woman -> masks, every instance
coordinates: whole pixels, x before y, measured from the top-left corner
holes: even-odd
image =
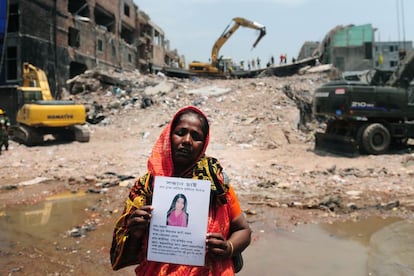
[[[111,262],[114,270],[130,265],[139,264],[135,269],[136,275],[234,275],[232,257],[243,251],[250,244],[251,230],[242,212],[235,193],[217,160],[211,157],[207,157],[205,153],[209,140],[209,126],[206,116],[197,108],[190,106],[179,110],[161,134],[153,148],[152,153],[148,161],[148,172],[139,178],[131,189],[126,202],[125,210],[115,226],[111,250]],[[192,266],[148,261],[146,258],[148,245],[149,225],[152,210],[151,206],[154,176],[161,176],[180,177],[207,180],[211,181],[211,191],[206,242],[206,253],[205,266]]]
[[[167,225],[171,226],[186,227],[187,227],[188,223],[187,202],[187,200],[184,194],[177,194],[174,198],[169,209],[167,213]]]

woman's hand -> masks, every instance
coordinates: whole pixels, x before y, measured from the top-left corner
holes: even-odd
[[[231,257],[232,253],[232,249],[231,246],[228,241],[225,240],[221,233],[208,233],[207,236],[206,241],[206,245],[207,253],[212,255],[216,257],[227,258]]]
[[[208,233],[206,241],[207,252],[213,256],[217,256],[221,257],[228,258],[232,257],[236,252],[241,252],[250,244],[251,238],[251,230],[244,215],[240,213],[240,215],[233,219],[230,224],[230,229],[231,235],[226,240],[221,233]]]
[[[137,239],[141,239],[145,233],[147,229],[152,215],[151,215],[153,208],[152,206],[147,205],[145,206],[141,206],[143,207],[137,209],[132,213],[129,216],[127,220],[127,226],[129,233]]]

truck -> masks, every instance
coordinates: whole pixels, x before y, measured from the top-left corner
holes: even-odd
[[[89,142],[90,138],[90,134],[88,129],[83,126],[86,124],[86,107],[71,100],[57,100],[53,98],[45,72],[39,68],[29,63],[23,63],[22,70],[22,86],[11,85],[0,86],[0,106],[7,114],[10,119],[11,125],[10,130],[11,138],[20,143],[30,146],[41,145],[44,141],[46,135],[51,135],[54,139],[64,141],[70,141]]]
[[[412,82],[414,75],[414,50],[412,50],[400,62],[396,70],[391,72],[377,69],[370,70],[365,74],[351,80],[345,78],[329,82],[316,89],[313,96],[313,112],[314,116],[325,119],[327,123],[325,133],[315,132],[315,150],[336,152],[352,155],[363,153],[377,155],[389,152],[392,146],[405,145],[409,139],[414,139],[414,86]]]
[[[195,61],[189,64],[189,71],[194,74],[203,76],[218,77],[227,77],[227,73],[224,68],[224,64],[223,60],[219,56],[219,52],[222,47],[227,41],[237,30],[241,26],[254,29],[259,31],[259,34],[252,47],[255,48],[260,41],[266,34],[266,29],[264,25],[239,17],[232,18],[233,24],[230,28],[230,24],[228,25],[218,39],[217,39],[212,48],[211,59],[211,63],[207,63],[203,62]]]

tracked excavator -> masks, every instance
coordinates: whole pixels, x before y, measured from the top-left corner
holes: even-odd
[[[259,35],[254,43],[252,47],[255,48],[260,41],[266,34],[266,28],[261,24],[239,17],[232,18],[233,24],[232,26],[228,25],[225,29],[221,35],[216,41],[213,46],[211,56],[211,63],[206,63],[195,61],[189,64],[189,71],[194,74],[203,76],[220,77],[226,77],[227,74],[224,70],[224,65],[222,60],[219,56],[219,52],[222,47],[227,41],[236,31],[240,26],[257,30],[259,31]]]
[[[81,104],[77,104],[73,101],[59,100],[55,100],[52,96],[46,75],[44,71],[29,63],[24,63],[22,69],[22,86],[10,86],[0,87],[0,105],[5,108],[12,122],[11,129],[11,136],[16,141],[29,146],[41,145],[44,141],[45,135],[51,135],[56,139],[68,141],[75,140],[81,142],[88,142],[90,138],[89,129],[82,127],[86,122],[86,110],[85,106]]]
[[[349,80],[345,79],[329,82],[316,89],[314,93],[313,106],[313,112],[315,116],[321,116],[328,119],[325,133],[315,133],[315,150],[333,152],[353,156],[363,153],[376,155],[386,153],[395,145],[403,146],[410,139],[414,139],[414,85],[412,81],[414,77],[414,50],[411,50],[400,63],[396,70],[392,72],[373,70],[355,80]]]

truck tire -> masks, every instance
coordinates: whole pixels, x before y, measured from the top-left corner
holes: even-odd
[[[364,147],[363,140],[363,133],[364,133],[366,129],[369,124],[363,124],[358,128],[355,139],[356,139],[358,146],[360,154],[361,153],[367,153]]]
[[[378,123],[374,123],[367,126],[363,132],[362,139],[363,148],[367,153],[372,154],[381,154],[387,152],[389,148],[391,141],[391,137],[390,133],[386,127],[382,124]]]

